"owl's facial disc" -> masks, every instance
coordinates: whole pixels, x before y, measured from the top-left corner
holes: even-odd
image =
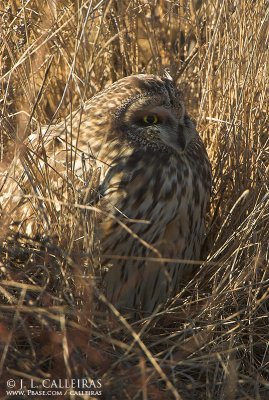
[[[184,135],[184,131],[183,127],[179,125],[178,127],[160,126],[160,128],[158,134],[161,140],[168,146],[174,149],[177,153],[181,153],[185,150],[186,144],[186,140]]]
[[[184,129],[181,121],[178,120],[172,109],[166,106],[157,106],[153,107],[144,107],[132,113],[128,122],[132,125],[133,130],[136,134],[136,140],[141,142],[143,140],[144,144],[148,139],[148,146],[156,144],[156,147],[166,147],[174,149],[177,153],[182,153],[186,146],[186,141]]]

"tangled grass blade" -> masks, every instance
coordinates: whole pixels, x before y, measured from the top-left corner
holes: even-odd
[[[65,398],[144,399],[214,400],[269,399],[268,343],[269,285],[268,264],[269,201],[268,190],[269,155],[268,122],[269,109],[268,94],[268,1],[165,1],[147,2],[143,0],[103,1],[32,1],[7,0],[0,3],[0,248],[0,397],[7,397],[7,382],[15,381],[15,388],[43,385],[45,379],[70,384],[71,379],[85,379],[93,394],[72,395],[69,387]],[[213,187],[206,222],[206,235],[196,272],[164,307],[157,307],[149,316],[139,312],[136,318],[119,312],[104,295],[104,272],[100,244],[95,235],[96,226],[109,209],[97,206],[103,193],[95,190],[102,178],[102,167],[92,168],[95,150],[86,144],[84,151],[80,151],[79,134],[89,99],[103,90],[123,77],[139,73],[156,75],[178,83],[187,110],[196,122],[196,127],[205,145],[213,171]],[[123,223],[125,216],[118,211],[113,222],[121,223],[127,235],[133,235],[148,252],[148,261],[169,265],[180,261],[181,253],[172,258],[154,247],[133,229],[138,219]],[[54,157],[57,145],[69,156],[60,163]],[[108,114],[97,110],[94,118],[101,126]],[[108,252],[115,263],[126,262],[126,256],[118,257]],[[141,263],[145,254],[130,254],[129,263],[137,257]],[[142,214],[141,226],[146,230],[150,222]],[[60,144],[53,128],[56,124],[61,131]],[[23,214],[20,207],[26,201],[29,207]]]

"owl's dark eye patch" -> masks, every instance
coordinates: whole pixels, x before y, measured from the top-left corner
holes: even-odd
[[[162,121],[160,117],[156,114],[144,114],[146,115],[141,115],[138,119],[137,117],[135,122],[137,125],[144,126],[150,126],[160,124]]]
[[[157,115],[155,114],[148,114],[150,115],[145,115],[143,118],[143,123],[144,121],[145,125],[153,125],[158,123],[159,121],[159,119]]]

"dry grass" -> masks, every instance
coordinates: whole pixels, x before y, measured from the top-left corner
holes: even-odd
[[[16,227],[10,227],[5,215],[1,217],[0,310],[0,396],[5,397],[7,380],[24,378],[26,386],[31,378],[37,384],[46,378],[81,378],[102,379],[103,399],[269,399],[269,328],[268,219],[269,205],[268,184],[269,160],[268,121],[269,110],[268,93],[268,1],[204,0],[156,1],[132,0],[128,1],[52,0],[0,1],[0,76],[1,168],[7,170],[14,155],[18,138],[23,138],[34,128],[59,119],[110,82],[129,74],[143,72],[160,74],[166,67],[183,88],[190,113],[197,121],[198,129],[206,144],[213,167],[214,188],[208,221],[208,234],[204,252],[207,260],[189,285],[165,311],[131,325],[117,314],[96,289],[91,276],[98,275],[89,250],[91,241],[77,242],[77,222],[84,214],[70,202],[56,218],[58,229],[56,238],[32,239],[17,234]],[[97,295],[107,311],[94,313],[93,297]]]

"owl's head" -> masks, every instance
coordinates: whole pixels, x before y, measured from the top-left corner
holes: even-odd
[[[186,113],[181,94],[174,82],[168,77],[162,78],[152,75],[139,74],[124,78],[116,82],[93,98],[95,104],[102,104],[102,112],[98,111],[93,115],[99,118],[97,123],[100,129],[102,125],[109,123],[111,128],[107,140],[113,140],[113,136],[124,141],[127,140],[132,146],[155,151],[171,151],[179,153],[183,153],[187,146],[198,134]]]

